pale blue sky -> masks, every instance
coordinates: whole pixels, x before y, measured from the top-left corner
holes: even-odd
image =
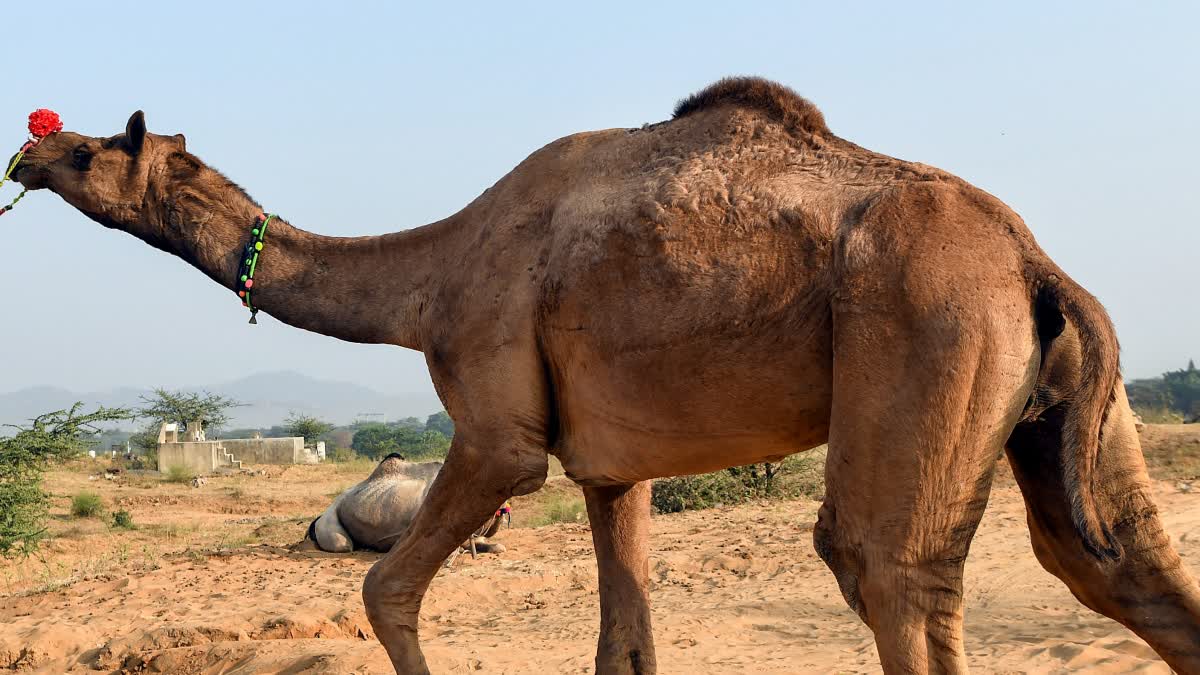
[[[117,133],[132,110],[144,108],[151,131],[187,134],[189,149],[240,183],[268,208],[309,230],[338,235],[382,233],[419,225],[455,212],[539,146],[576,130],[631,126],[666,119],[675,100],[726,74],[758,74],[781,80],[819,104],[834,132],[877,151],[946,168],[998,196],[1020,212],[1051,256],[1106,304],[1118,325],[1127,377],[1152,376],[1200,355],[1200,304],[1196,284],[1200,231],[1194,200],[1200,180],[1200,55],[1195,32],[1200,13],[1195,3],[1005,2],[986,9],[975,3],[624,3],[453,3],[401,9],[400,3],[262,2],[145,3],[62,0],[51,4],[5,2],[0,142],[18,148],[29,110],[45,106],[61,112],[68,128],[93,135]],[[116,385],[185,385],[229,380],[249,372],[284,369],[356,381],[390,393],[428,389],[422,356],[402,349],[345,344],[266,320],[253,329],[233,295],[179,261],[89,221],[48,193],[36,193],[0,221],[0,322],[0,392],[40,383],[95,390]],[[354,183],[332,179],[326,165],[353,166]]]

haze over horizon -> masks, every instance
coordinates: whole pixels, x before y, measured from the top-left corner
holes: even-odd
[[[458,13],[444,8],[314,2],[115,6],[64,0],[47,23],[44,6],[17,3],[1,13],[8,25],[25,27],[5,37],[10,63],[0,104],[0,140],[17,150],[29,111],[45,106],[61,113],[68,129],[94,135],[119,133],[132,110],[143,109],[152,133],[186,133],[189,149],[298,226],[332,235],[380,234],[434,221],[457,211],[538,148],[568,133],[666,120],[676,100],[727,74],[758,74],[783,82],[817,103],[836,134],[879,152],[941,167],[996,195],[1020,213],[1050,256],[1108,307],[1121,338],[1126,379],[1155,376],[1200,358],[1200,313],[1195,296],[1200,217],[1189,203],[1200,181],[1200,89],[1193,84],[1200,61],[1193,34],[1200,6],[1187,3],[1058,5],[1024,2],[988,8],[951,3],[822,5],[763,3],[733,10],[726,4],[492,5]],[[0,393],[45,384],[79,391],[235,380],[252,372],[285,371],[365,385],[386,394],[432,391],[422,354],[391,347],[350,344],[289,327],[263,315],[255,328],[233,295],[181,261],[86,219],[49,192],[38,192],[0,220],[0,289]],[[0,205],[17,195],[5,185]]]

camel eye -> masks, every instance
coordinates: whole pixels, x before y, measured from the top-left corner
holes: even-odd
[[[87,171],[90,167],[93,156],[91,152],[82,147],[74,149],[72,156],[72,166],[79,171]]]

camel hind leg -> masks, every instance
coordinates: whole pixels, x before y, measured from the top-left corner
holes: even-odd
[[[1119,385],[1103,431],[1096,475],[1097,501],[1124,553],[1117,562],[1103,563],[1087,552],[1071,523],[1069,502],[1062,489],[1060,453],[1062,408],[1050,408],[1039,420],[1019,424],[1008,443],[1007,455],[1025,500],[1033,550],[1041,565],[1066,584],[1073,594],[1086,606],[1121,623],[1145,640],[1177,673],[1200,674],[1200,591],[1166,535],[1151,497],[1151,486],[1123,386]]]
[[[995,467],[1037,374],[1032,322],[1028,307],[962,298],[956,290],[928,282],[949,277],[944,274],[921,276],[921,260],[911,261],[898,278],[864,279],[863,295],[834,305],[833,397],[826,474],[826,494],[814,532],[814,547],[835,575],[846,601],[872,630],[885,673],[966,672],[967,666],[963,642],[963,571],[970,544],[986,506]],[[994,284],[962,283],[963,288],[993,288]]]
[[[993,472],[1005,437],[1019,412],[1023,373],[977,358],[925,364],[916,369],[902,367],[881,351],[856,367],[854,375],[835,371],[834,407],[826,471],[827,491],[814,532],[814,546],[836,576],[847,602],[873,631],[885,673],[965,672],[967,667],[963,645],[963,571],[969,547],[988,500]],[[995,391],[1012,392],[997,401]]]

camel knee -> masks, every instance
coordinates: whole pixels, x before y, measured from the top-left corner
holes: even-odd
[[[524,496],[540,490],[543,486],[548,476],[548,463],[543,455],[541,467],[531,471],[527,470],[520,472],[514,481],[509,491],[511,496]]]
[[[484,480],[490,485],[504,493],[504,497],[527,495],[540,489],[548,477],[548,454],[544,446],[514,439],[511,431],[484,432],[476,431],[471,433],[469,439],[456,437],[444,470],[456,474],[461,470],[463,474]]]
[[[817,522],[813,530],[813,542],[817,554],[832,572],[847,605],[865,621],[864,608],[858,586],[861,569],[861,555],[857,548],[840,541],[837,535],[835,510],[827,504],[823,504],[819,510]]]
[[[386,626],[416,633],[419,612],[426,585],[415,586],[405,579],[396,574],[396,570],[384,566],[382,560],[372,567],[365,576],[362,588],[362,598],[368,619],[378,634],[380,626]]]

